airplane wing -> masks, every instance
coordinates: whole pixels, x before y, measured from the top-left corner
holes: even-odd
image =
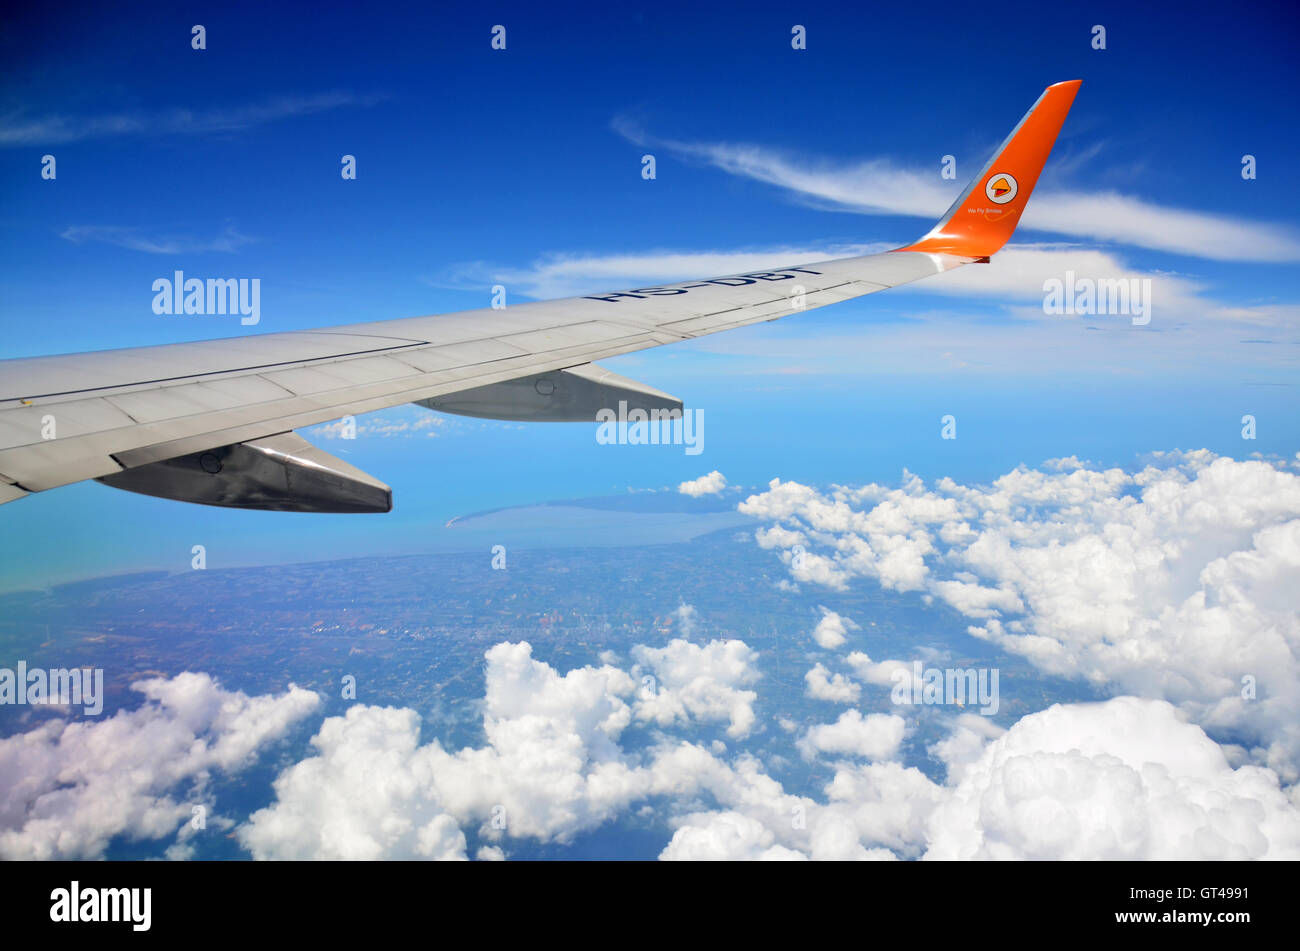
[[[897,286],[987,258],[1007,242],[1021,215],[1081,83],[1074,81],[1049,86],[991,160],[932,231],[912,245],[880,254],[493,309],[228,339],[0,361],[0,503],[89,478],[132,491],[212,505],[298,511],[389,511],[392,495],[387,485],[308,444],[294,429],[409,402],[448,412],[507,419],[595,421],[597,410],[624,401],[647,410],[680,411],[680,400],[594,365],[593,361],[784,316]]]

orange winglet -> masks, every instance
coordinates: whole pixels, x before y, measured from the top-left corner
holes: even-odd
[[[1014,231],[1081,84],[1080,79],[1050,85],[1016,127],[993,158],[933,229],[916,243],[896,250],[946,253],[975,258],[985,258],[1002,248]]]

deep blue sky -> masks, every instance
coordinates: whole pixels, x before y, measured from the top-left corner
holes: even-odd
[[[1003,4],[999,6],[736,4],[729,10],[658,3],[639,8],[617,5],[361,8],[157,4],[73,15],[31,9],[1,27],[0,316],[6,357],[283,330],[481,307],[499,278],[517,300],[544,286],[547,262],[570,257],[630,256],[629,279],[667,252],[696,255],[910,241],[931,224],[919,214],[845,212],[809,194],[724,169],[689,148],[738,143],[832,179],[854,163],[877,161],[957,193],[1047,83],[1080,77],[1085,82],[1038,191],[1069,195],[1121,194],[1130,208],[1106,234],[1021,229],[1017,242],[1054,242],[1052,267],[1067,268],[1100,251],[1106,267],[1180,282],[1177,306],[1157,313],[1149,328],[1035,316],[1042,277],[997,272],[994,292],[899,290],[773,324],[610,362],[612,368],[673,392],[706,411],[706,451],[596,446],[591,427],[446,423],[435,440],[423,435],[323,443],[394,485],[398,509],[388,517],[307,517],[205,510],[80,484],[1,508],[0,568],[8,586],[134,567],[187,565],[189,545],[204,541],[231,564],[420,548],[450,516],[505,505],[661,487],[719,468],[734,484],[757,485],[775,476],[812,481],[896,480],[902,469],[977,480],[1061,454],[1132,466],[1143,452],[1176,447],[1294,455],[1300,435],[1296,411],[1297,255],[1273,250],[1298,218],[1297,15],[1290,5]],[[261,278],[262,325],[246,329],[230,318],[155,316],[150,285],[178,268],[190,275]],[[1232,226],[1231,237],[1176,250],[1125,229],[1191,234],[1206,215]],[[571,292],[627,286],[578,271]],[[939,415],[959,414],[959,440],[938,442]],[[1260,418],[1256,443],[1239,439],[1242,413]],[[640,179],[642,152],[658,155],[658,180]],[[938,179],[941,155],[957,156],[958,181]],[[808,50],[790,50],[790,26],[807,26]],[[358,180],[339,178],[342,154],[357,155]],[[1258,181],[1240,179],[1244,153],[1258,157]],[[58,180],[40,180],[43,154],[57,156]],[[507,26],[507,51],[490,50],[490,28]],[[190,49],[192,24],[207,26],[207,50]],[[1107,26],[1107,50],[1090,48],[1092,24]],[[641,129],[654,145],[629,142],[625,128]]]

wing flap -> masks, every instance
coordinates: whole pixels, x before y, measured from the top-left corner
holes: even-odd
[[[244,443],[226,446],[133,468],[102,477],[99,481],[116,488],[152,496],[216,506],[267,510],[324,513],[387,512],[391,510],[391,488],[372,476],[314,446],[295,433],[284,433]]]

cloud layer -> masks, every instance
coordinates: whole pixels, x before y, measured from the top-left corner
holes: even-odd
[[[1211,731],[1250,748],[1250,755],[1295,782],[1300,772],[1300,608],[1292,595],[1300,579],[1300,478],[1288,464],[1220,458],[1201,451],[1165,455],[1137,473],[1079,467],[1047,472],[1021,467],[984,488],[942,479],[932,487],[907,474],[900,488],[872,485],[826,491],[774,479],[766,491],[744,500],[739,509],[766,523],[755,535],[762,546],[779,549],[795,580],[842,590],[861,577],[891,590],[922,592],[970,618],[969,632],[1030,661],[1046,672],[1079,678],[1122,692],[1167,699]],[[882,673],[866,657],[858,662],[870,676]]]
[[[477,836],[476,859],[499,860],[521,840],[559,843],[632,813],[659,812],[671,827],[661,859],[1130,858],[1300,858],[1300,813],[1267,767],[1231,764],[1224,750],[1165,701],[1123,697],[1099,704],[1056,705],[1022,719],[1005,732],[972,713],[953,718],[931,753],[948,766],[947,782],[937,782],[897,759],[908,724],[904,716],[853,711],[803,731],[798,744],[807,759],[829,763],[832,774],[817,796],[789,794],[757,756],[662,733],[648,746],[630,749],[622,736],[638,717],[638,684],[627,672],[609,665],[560,672],[533,658],[527,643],[501,643],[486,652],[485,743],[451,751],[436,740],[420,745],[419,717],[410,709],[357,705],[320,723],[311,755],[285,768],[274,782],[274,801],[236,827],[237,840],[257,859],[468,859],[468,835]],[[5,857],[95,857],[114,836],[175,841],[167,855],[188,857],[190,804],[169,791],[197,787],[210,769],[234,770],[318,705],[315,695],[293,690],[284,696],[251,698],[222,691],[201,674],[144,684],[149,701],[138,710],[89,727],[52,723],[0,743],[0,766],[25,780],[5,795],[0,842]],[[673,650],[704,694],[724,690],[747,665],[736,646],[701,653]]]
[[[1055,704],[1003,727],[973,712],[900,706],[881,712],[903,660],[870,658],[854,621],[827,608],[806,639],[821,654],[803,679],[813,715],[802,723],[787,718],[788,687],[765,682],[759,652],[737,638],[708,638],[701,612],[682,604],[678,637],[563,671],[535,658],[528,642],[500,643],[485,651],[481,738],[458,748],[422,738],[420,718],[412,709],[358,705],[319,721],[309,754],[279,770],[270,804],[246,817],[208,819],[261,859],[502,859],[524,843],[563,843],[612,823],[652,818],[664,832],[662,859],[1300,859],[1300,814],[1295,783],[1297,700],[1295,584],[1300,578],[1300,480],[1291,464],[1230,460],[1198,452],[1161,455],[1137,473],[1092,469],[1075,458],[1011,472],[987,487],[905,478],[902,486],[818,489],[776,481],[741,507],[766,522],[757,537],[789,560],[796,580],[836,587],[872,582],[917,594],[966,615],[972,632],[1055,673],[1086,679],[1117,695],[1102,703]],[[194,855],[193,805],[212,807],[211,776],[239,772],[320,706],[316,695],[293,688],[283,695],[252,697],[224,690],[204,674],[139,682],[142,705],[99,722],[52,720],[0,742],[0,774],[20,779],[0,789],[0,857],[100,857],[116,838],[160,841],[171,858]],[[780,779],[791,766],[791,750],[822,778],[792,793]],[[934,772],[911,766],[923,726]]]

